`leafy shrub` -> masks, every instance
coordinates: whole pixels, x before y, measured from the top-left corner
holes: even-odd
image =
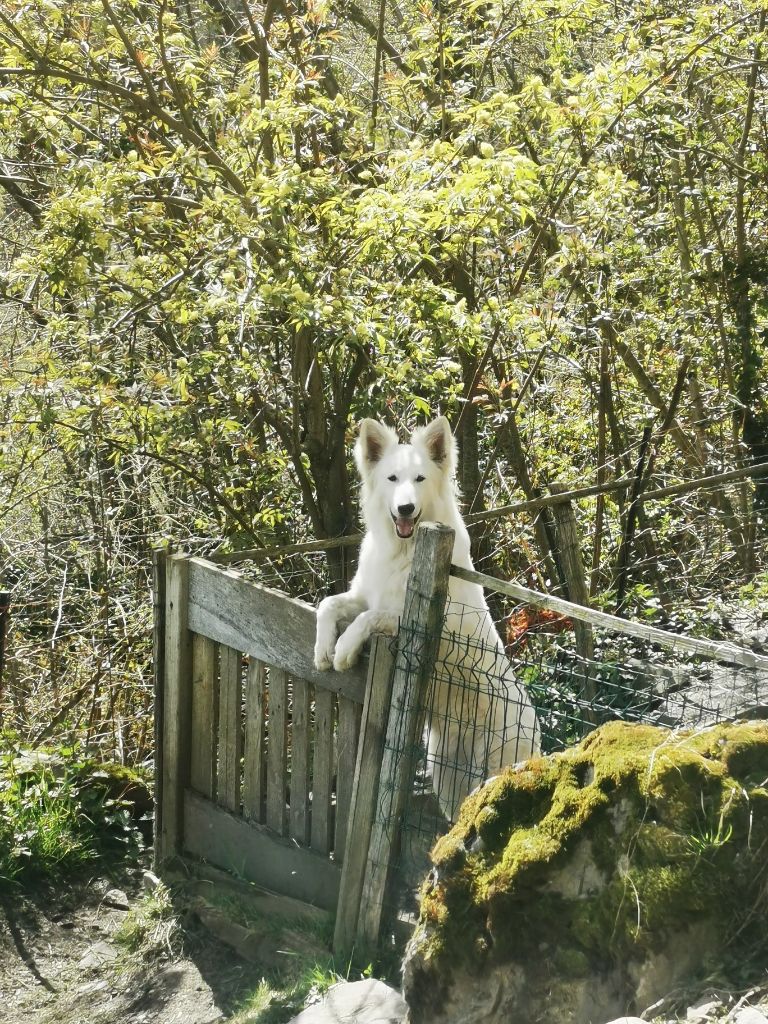
[[[98,765],[71,749],[55,751],[22,751],[12,749],[0,756],[0,889],[14,883],[21,884],[43,880],[56,881],[78,873],[97,858],[103,857],[112,863],[137,855],[141,840],[134,817],[140,805],[135,793],[148,793],[138,777],[119,768]]]

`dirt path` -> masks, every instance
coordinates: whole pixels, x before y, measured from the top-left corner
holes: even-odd
[[[199,929],[185,929],[184,951],[174,947],[174,929],[161,920],[145,922],[156,933],[149,937],[155,948],[148,963],[145,951],[132,953],[116,934],[137,924],[128,914],[146,905],[146,893],[142,885],[142,871],[121,879],[119,885],[105,878],[97,878],[69,890],[12,896],[0,902],[0,1015],[6,1024],[198,1024],[214,1024],[225,1019],[242,994],[259,983],[258,971]],[[162,957],[163,928],[167,931],[168,957]]]

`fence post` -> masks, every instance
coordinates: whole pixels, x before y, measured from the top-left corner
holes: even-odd
[[[153,646],[152,653],[154,700],[154,866],[158,866],[158,852],[162,827],[162,791],[164,702],[165,652],[166,569],[166,552],[162,549],[155,549],[152,553]]]
[[[391,703],[394,658],[391,638],[376,634],[372,640],[363,710],[362,714],[343,861],[333,945],[334,953],[349,954],[355,942],[370,841],[375,814],[388,715]]]
[[[387,725],[376,804],[376,812],[372,827],[357,927],[357,946],[364,951],[373,949],[378,941],[388,880],[394,857],[398,852],[400,827],[408,787],[412,785],[415,768],[418,724],[422,720],[421,711],[433,672],[443,625],[455,531],[441,524],[423,523],[417,530],[414,555],[407,587],[393,674],[391,702]]]
[[[171,555],[165,559],[166,581],[163,699],[161,719],[161,770],[159,777],[160,828],[156,829],[155,862],[158,866],[179,852],[183,836],[183,807],[184,791],[189,786],[190,768],[191,677],[191,635],[188,628],[188,601],[189,559],[182,555]]]
[[[563,501],[552,505],[556,526],[558,545],[558,556],[565,576],[568,589],[568,598],[571,602],[590,607],[589,591],[580,546],[578,528],[571,501]],[[587,624],[575,620],[575,630],[577,650],[580,656],[586,661],[592,660],[594,653],[594,642],[592,628]],[[553,495],[567,491],[569,486],[562,484],[552,484],[549,489]]]
[[[589,590],[581,551],[577,521],[570,501],[563,501],[552,505],[558,543],[558,559],[566,579],[569,601],[590,608]],[[584,663],[583,686],[583,699],[591,705],[597,696],[597,688],[590,671],[590,664],[594,658],[594,638],[592,627],[586,623],[574,618],[574,629],[577,653]],[[584,721],[593,726],[596,721],[593,709],[589,707],[584,710]],[[568,490],[568,485],[556,483],[549,486],[552,494],[563,493]]]
[[[4,694],[4,683],[5,653],[7,630],[7,624],[9,619],[10,609],[10,601],[11,595],[9,591],[0,591],[0,727],[3,723],[2,701]]]

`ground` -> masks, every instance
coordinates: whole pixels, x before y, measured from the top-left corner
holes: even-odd
[[[66,888],[4,898],[0,912],[0,995],[4,1024],[233,1024],[272,1024],[289,1020],[308,1001],[317,998],[324,981],[318,976],[316,987],[293,993],[270,991],[261,981],[272,965],[254,963],[240,957],[201,923],[191,908],[196,897],[187,888],[177,899],[177,906],[187,903],[179,917],[156,911],[159,900],[145,889],[139,868],[117,880],[99,876]],[[647,1017],[658,1024],[682,1020],[703,1023],[736,1019],[735,1006],[759,1007],[768,1018],[768,977],[763,984],[737,990],[705,985],[695,991],[671,993],[666,1005]],[[156,931],[152,937],[142,933],[154,924]],[[131,949],[133,933],[139,948]]]
[[[261,979],[273,978],[274,964],[268,951],[258,964],[259,949],[250,948],[251,959],[238,955],[229,943],[243,940],[237,924],[229,922],[229,935],[209,903],[206,915],[198,894],[206,881],[176,885],[172,901],[163,888],[159,896],[152,876],[139,867],[112,878],[96,876],[78,883],[30,892],[7,893],[0,901],[0,1002],[4,1024],[267,1024],[288,1021],[335,978],[319,967],[311,984],[277,986]],[[714,982],[689,991],[672,992],[665,1004],[646,1016],[657,1024],[679,1021],[715,1022],[734,1019],[737,1005],[756,1007],[768,1018],[768,976],[750,987],[726,988]],[[294,938],[307,965],[312,959],[305,931]],[[315,963],[324,962],[323,943],[317,943]],[[281,943],[268,942],[272,953]]]
[[[6,1024],[117,1024],[146,1024],[161,1020],[166,1024],[212,1024],[223,1019],[253,982],[246,963],[233,955],[231,950],[201,930],[191,931],[183,953],[172,925],[166,924],[168,948],[155,950],[150,971],[142,953],[133,952],[124,934],[134,908],[148,903],[138,871],[121,879],[122,889],[106,878],[94,878],[55,892],[46,891],[8,896],[3,900],[0,922],[0,992]],[[162,946],[163,937],[158,933],[155,940]]]
[[[0,900],[0,997],[4,1024],[219,1024],[279,1024],[290,1019],[338,978],[332,969],[322,928],[317,921],[291,922],[292,934],[285,929],[291,906],[278,906],[280,927],[256,926],[256,914],[241,893],[227,893],[228,884],[175,876],[170,890],[140,867],[113,878],[96,876],[61,887],[6,893]],[[246,912],[250,917],[250,928],[236,922]],[[200,894],[216,889],[216,900]]]
[[[9,882],[20,846],[31,845],[26,815],[34,810],[37,837],[57,834],[47,853],[59,856],[64,838],[76,849],[67,830],[73,818],[52,817],[51,808],[87,807],[92,820],[91,781],[82,787],[82,765],[76,764],[79,791],[59,785],[54,802],[41,800],[39,787],[32,789],[29,780],[50,777],[50,759],[34,761],[34,777],[15,758],[12,792],[6,784],[3,814],[16,825],[0,863],[0,1013],[5,1024],[249,1024],[285,1024],[340,976],[354,980],[371,971],[364,964],[334,964],[329,952],[331,921],[323,912],[311,912],[289,900],[264,895],[251,886],[209,868],[180,866],[161,883],[149,869],[150,852],[138,839],[128,844],[105,841],[127,831],[135,835],[136,799],[126,801],[122,787],[116,804],[99,798],[104,814],[100,844],[86,847],[87,856],[76,871],[36,882],[26,877]],[[672,993],[643,1016],[660,1024],[676,1021],[735,1021],[737,1005],[759,1007],[768,1019],[768,973],[758,971],[729,989],[717,972],[690,991]],[[399,964],[392,962],[388,972],[375,966],[375,974],[397,985]],[[493,841],[493,821],[483,823],[486,841]],[[119,814],[131,811],[126,822]],[[103,774],[90,772],[88,780]]]

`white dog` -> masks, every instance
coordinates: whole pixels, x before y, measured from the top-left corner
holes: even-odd
[[[315,665],[320,670],[349,668],[357,659],[364,644],[373,632],[396,635],[414,550],[415,531],[419,520],[439,522],[455,530],[453,564],[472,570],[470,540],[459,510],[454,480],[456,448],[447,419],[440,417],[412,434],[410,444],[400,444],[394,431],[369,418],[362,421],[354,454],[362,480],[361,508],[366,528],[356,573],[347,593],[325,598],[318,607]],[[536,715],[522,686],[515,681],[480,586],[451,577],[445,625],[428,710],[428,762],[441,808],[452,819],[465,796],[492,772],[538,752]]]

